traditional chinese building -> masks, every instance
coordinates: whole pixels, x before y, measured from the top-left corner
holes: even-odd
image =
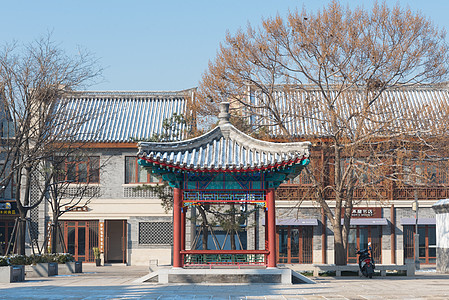
[[[87,187],[90,200],[65,213],[61,219],[64,242],[79,261],[93,262],[92,248],[98,246],[103,249],[105,263],[123,263],[135,265],[148,265],[149,260],[156,260],[161,264],[172,264],[173,233],[181,238],[177,259],[194,263],[201,262],[195,253],[186,251],[210,250],[220,248],[227,251],[232,249],[228,231],[217,222],[209,224],[209,238],[204,248],[201,241],[202,231],[199,203],[228,210],[233,204],[243,218],[235,238],[236,250],[255,251],[258,257],[267,255],[265,230],[269,220],[265,215],[265,207],[272,188],[276,206],[275,219],[276,263],[298,264],[333,263],[333,234],[331,226],[310,194],[311,182],[304,172],[299,173],[301,160],[296,161],[285,144],[257,141],[240,133],[226,121],[200,139],[185,140],[186,136],[173,136],[177,149],[176,156],[168,144],[156,145],[151,152],[143,142],[140,165],[136,156],[137,139],[145,140],[162,133],[162,122],[176,114],[190,114],[189,104],[194,98],[194,90],[177,92],[87,92],[75,94],[73,101],[80,107],[94,107],[103,112],[98,118],[86,123],[88,130],[98,133],[82,141],[89,144],[92,155],[85,161],[68,161],[66,166],[74,166],[76,171],[69,180],[89,178],[88,182],[80,182]],[[435,214],[431,207],[437,200],[449,198],[447,166],[429,163],[415,166],[427,174],[433,181],[427,185],[419,188],[391,185],[382,187],[381,191],[387,198],[381,202],[355,193],[357,204],[352,213],[347,262],[355,262],[355,249],[372,242],[376,263],[402,263],[414,257],[413,238],[417,220],[420,236],[419,251],[421,262],[431,264],[436,262],[435,233]],[[449,96],[446,86],[428,87],[390,90],[384,95],[401,98],[411,112],[422,108],[438,110],[441,103],[449,103]],[[148,190],[133,189],[143,184],[155,185],[162,182],[163,178],[177,188],[182,198],[180,220],[173,231],[173,213],[164,211],[158,195]],[[0,243],[6,248],[17,216],[11,188],[7,187],[0,199]],[[299,136],[310,137],[311,145],[306,157],[318,165],[324,162],[326,152],[313,137],[321,134],[314,123],[294,123],[290,129]],[[38,236],[40,242],[44,242],[51,209],[44,205],[31,212],[31,236]],[[416,189],[418,193],[419,215],[412,209]],[[249,253],[240,258],[248,260]],[[220,200],[209,200],[218,195]],[[175,132],[184,133],[183,127]],[[228,189],[220,195],[216,192]],[[95,169],[104,163],[104,168]]]
[[[415,158],[401,165],[394,165],[394,172],[401,174],[404,184],[386,181],[376,187],[376,194],[367,193],[361,188],[355,189],[353,197],[354,201],[348,241],[347,263],[357,263],[356,249],[366,248],[371,241],[375,262],[387,264],[402,264],[415,258],[414,239],[416,229],[419,234],[419,259],[422,264],[436,264],[436,223],[435,214],[431,207],[436,201],[449,197],[448,165],[445,160],[420,162]],[[296,179],[284,182],[276,191],[277,209],[277,237],[279,242],[278,259],[280,263],[297,264],[326,263],[334,263],[334,235],[330,221],[325,217],[315,200],[313,182],[306,172],[302,172]],[[284,129],[290,133],[290,138],[299,141],[305,139],[312,143],[310,157],[316,170],[325,170],[326,176],[321,177],[326,187],[334,184],[335,164],[346,165],[348,157],[343,154],[340,161],[336,161],[332,151],[328,148],[333,144],[325,142],[329,134],[323,115],[327,112],[320,109],[320,91],[312,86],[304,89],[291,90],[280,87],[274,90],[272,97],[276,99],[278,111],[286,120]],[[430,118],[436,124],[441,120],[447,119],[447,109],[449,105],[449,95],[447,83],[438,85],[419,85],[412,87],[394,87],[386,89],[379,97],[378,106],[373,108],[373,114],[382,119],[386,111],[388,116],[400,125],[412,120],[420,129],[424,128]],[[265,126],[272,140],[281,139],[284,133],[281,127],[269,117],[269,112],[256,109],[268,103],[268,97],[256,89],[248,89],[245,102],[254,105],[256,113],[248,110],[247,115],[248,121]],[[349,97],[340,97],[338,105],[341,110],[341,119],[348,119],[351,106],[357,105],[360,98],[355,91],[349,91]],[[331,189],[325,192],[324,198],[332,207],[335,194]],[[406,180],[413,172],[421,175],[417,182]],[[440,158],[448,154],[437,153]],[[332,98],[335,91],[328,91]],[[364,157],[358,157],[357,160],[363,161]],[[425,111],[426,118],[421,117]],[[355,126],[351,122],[348,127]],[[384,120],[384,124],[391,124]]]
[[[186,124],[179,124],[170,132],[166,132],[163,125],[164,121],[177,115],[189,116],[191,112],[188,108],[193,96],[193,90],[185,91],[147,92],[80,92],[67,95],[65,106],[75,113],[92,116],[75,129],[78,131],[71,135],[80,146],[81,157],[75,151],[72,156],[67,157],[61,168],[65,171],[60,181],[70,182],[62,195],[64,205],[59,208],[64,212],[59,221],[61,232],[57,241],[51,241],[49,232],[52,213],[50,204],[45,201],[30,213],[30,235],[33,240],[38,242],[40,248],[46,249],[50,243],[57,242],[59,252],[70,252],[79,261],[94,262],[93,248],[98,247],[102,253],[102,262],[107,264],[116,263],[139,265],[148,265],[149,259],[156,259],[161,264],[171,264],[172,217],[164,211],[156,194],[150,191],[133,189],[143,184],[156,185],[161,181],[137,164],[137,140],[146,140],[156,136],[166,135],[170,138],[178,140],[185,138]],[[11,195],[14,190],[8,188],[0,197],[0,246],[6,251],[11,237],[17,212],[16,204]],[[31,204],[39,198],[39,189],[33,189],[31,196]],[[82,198],[79,202],[70,200],[76,195],[82,190]],[[14,251],[13,240],[10,249]],[[31,241],[26,244],[31,247]]]
[[[261,264],[271,267],[276,267],[276,224],[275,189],[284,181],[298,176],[305,165],[309,163],[309,142],[284,143],[276,143],[257,140],[236,129],[229,121],[229,103],[221,103],[218,126],[211,131],[197,138],[183,141],[167,143],[153,142],[139,142],[139,164],[150,169],[153,174],[158,174],[174,188],[173,211],[173,267],[209,264]],[[224,249],[224,243],[217,242],[215,249],[195,249],[192,241],[186,245],[186,213],[188,209],[197,206],[211,206],[221,204],[242,205],[254,211],[253,219],[256,225],[261,224],[261,216],[265,221],[264,246],[260,248],[254,241],[250,249]],[[259,240],[260,231],[256,230],[252,240]],[[229,238],[234,239],[234,231]],[[247,237],[250,232],[245,228]]]

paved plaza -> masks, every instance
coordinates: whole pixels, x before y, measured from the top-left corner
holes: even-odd
[[[424,272],[417,272],[415,277],[396,276],[370,279],[355,277],[345,277],[341,278],[325,277],[313,278],[318,283],[312,284],[278,285],[259,284],[249,285],[219,284],[197,285],[176,284],[164,285],[153,283],[137,283],[138,279],[148,273],[147,267],[114,266],[96,267],[91,264],[84,264],[83,269],[84,273],[70,276],[57,276],[49,278],[28,280],[20,283],[2,284],[0,288],[0,299],[321,299],[449,299],[449,276],[428,271]]]

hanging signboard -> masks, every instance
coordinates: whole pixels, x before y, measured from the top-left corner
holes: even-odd
[[[85,206],[66,206],[65,209],[66,212],[86,212],[88,211],[88,207],[84,205]]]
[[[50,238],[52,238],[52,234],[51,230],[52,230],[51,226],[51,222],[49,221],[47,224],[47,249],[51,250],[52,239]]]
[[[382,208],[378,207],[355,207],[352,209],[351,218],[355,219],[360,218],[382,218]],[[342,217],[343,219],[344,213],[344,208],[342,208],[341,218]]]
[[[100,221],[99,224],[99,248],[100,252],[104,252],[104,222]]]
[[[17,215],[18,213],[17,207],[17,203],[14,201],[4,201],[0,202],[0,215]]]
[[[356,207],[358,208],[353,208],[352,211],[351,217],[354,218],[381,218],[381,208],[379,207]]]

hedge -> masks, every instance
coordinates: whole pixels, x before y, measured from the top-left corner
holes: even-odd
[[[0,256],[0,266],[19,265],[30,265],[39,263],[43,263],[56,262],[60,264],[63,264],[67,262],[73,262],[74,258],[72,254],[66,253],[58,253],[56,254],[35,254],[28,256],[24,255],[20,255]]]

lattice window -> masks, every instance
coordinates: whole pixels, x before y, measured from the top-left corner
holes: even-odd
[[[170,245],[173,240],[173,231],[171,222],[139,222],[139,244],[165,244]]]
[[[61,191],[63,193],[63,197],[67,198],[74,197],[80,197],[82,196],[86,198],[87,197],[95,197],[97,198],[101,196],[101,190],[99,186],[77,186],[73,187],[68,187]]]
[[[39,231],[39,207],[40,206],[36,207],[30,211],[30,227],[31,239],[37,240],[38,239]],[[39,186],[39,180],[36,174],[32,174],[32,179],[30,197],[30,201],[32,205],[38,202],[39,201],[41,192]]]
[[[153,199],[157,199],[159,198],[157,194],[153,191],[149,190],[138,190],[133,187],[125,187],[124,190],[124,198],[142,198]],[[168,188],[167,191],[165,192],[168,192]]]

